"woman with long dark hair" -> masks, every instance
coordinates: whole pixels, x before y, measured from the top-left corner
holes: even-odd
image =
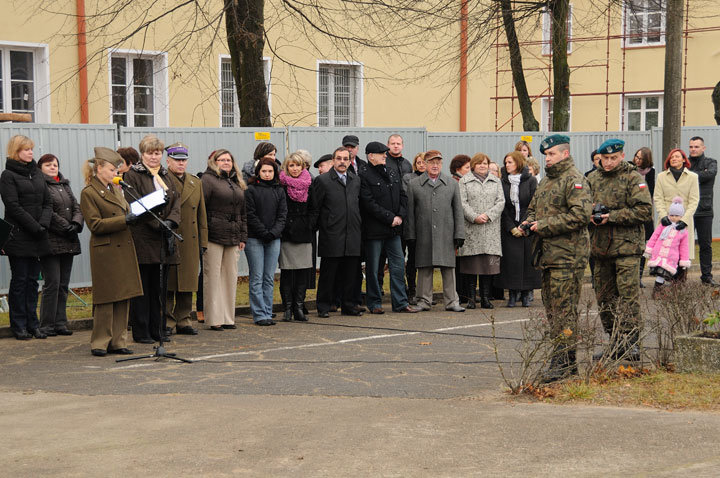
[[[67,326],[66,306],[74,255],[80,254],[81,250],[78,234],[82,231],[83,217],[78,203],[70,187],[69,181],[59,172],[59,159],[54,154],[44,154],[37,163],[45,177],[47,187],[51,197],[53,212],[49,230],[49,254],[40,257],[41,270],[44,281],[40,311],[40,328],[47,336],[66,335],[73,335]]]
[[[656,172],[653,163],[652,151],[647,147],[643,147],[637,150],[633,158],[633,162],[636,166],[638,171],[644,178],[652,199],[654,194],[655,186]],[[644,224],[645,236],[646,243],[651,238],[654,231],[654,222],[652,219]],[[646,259],[644,255],[641,257],[639,277],[642,279]],[[640,287],[644,287],[641,280],[640,282]]]

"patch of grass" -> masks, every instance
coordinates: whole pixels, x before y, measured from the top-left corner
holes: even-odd
[[[554,393],[547,395],[544,401],[552,403],[568,403],[572,402],[598,405],[621,406],[638,406],[672,410],[689,409],[713,411],[720,411],[720,374],[684,374],[661,371],[656,371],[629,378],[618,377],[605,381],[594,380],[587,385],[573,381],[552,387]]]

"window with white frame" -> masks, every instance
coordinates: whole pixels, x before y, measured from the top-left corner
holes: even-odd
[[[665,33],[664,31],[666,7],[665,0],[626,0],[624,3],[624,13],[623,18],[625,38],[624,41],[625,46],[635,46],[656,45],[665,43]]]
[[[43,48],[28,47],[24,45],[0,44],[0,112],[29,114],[34,122],[49,122],[49,116],[47,84],[48,69]]]
[[[239,105],[236,86],[232,70],[231,61],[231,57],[223,55],[220,62],[220,94],[221,116],[220,120],[221,127],[240,127],[240,116]],[[268,100],[268,108],[271,109],[271,65],[270,58],[265,57],[263,60],[263,70]]]
[[[120,54],[112,53],[111,58],[111,108],[112,122],[120,126],[133,127],[149,127],[166,126],[167,120],[166,55],[140,54]]]
[[[553,103],[554,103],[552,98],[543,98],[541,101],[541,129],[545,131],[551,131],[553,122]],[[572,117],[571,113],[572,109],[572,98],[570,98],[567,109],[569,117],[568,122],[568,131],[570,131],[572,122],[571,121]]]
[[[551,34],[552,30],[552,18],[549,10],[543,10],[542,19],[542,29],[543,39],[542,53],[545,55],[552,55],[552,38]],[[567,37],[568,41],[567,46],[567,52],[572,53],[572,10],[573,6],[570,3],[569,8],[567,22]]]
[[[361,66],[350,64],[326,64],[320,63],[318,67],[318,125],[334,127],[360,126],[360,110],[362,87]]]
[[[632,131],[644,131],[649,130],[654,127],[662,126],[662,119],[663,97],[659,95],[654,96],[630,96],[625,98],[625,130]]]

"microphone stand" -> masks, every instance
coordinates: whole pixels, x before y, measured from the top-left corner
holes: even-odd
[[[165,335],[164,325],[165,321],[167,293],[167,284],[164,276],[164,272],[166,265],[164,264],[165,256],[165,233],[161,229],[162,241],[160,251],[160,266],[159,275],[161,295],[161,317],[159,323],[159,341],[152,354],[142,355],[124,358],[116,359],[116,363],[135,360],[148,359],[155,359],[156,361],[162,358],[172,359],[188,363],[193,361],[179,357],[174,353],[167,352],[163,345],[163,339]],[[129,186],[121,183],[123,191],[127,193],[142,206],[145,211],[151,215],[158,224],[181,242],[183,241],[182,236],[173,231],[156,213],[146,207],[144,203],[131,191]]]

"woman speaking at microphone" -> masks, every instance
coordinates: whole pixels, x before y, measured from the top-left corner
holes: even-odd
[[[87,161],[84,166],[85,186],[81,194],[80,207],[85,221],[91,233],[90,244],[90,254],[93,300],[93,329],[91,337],[91,354],[97,356],[104,356],[108,353],[125,354],[133,353],[126,346],[127,325],[130,299],[143,294],[134,244],[128,224],[136,220],[121,192],[111,184],[116,176],[118,166],[123,163],[122,157],[110,148],[95,147],[95,157]]]

